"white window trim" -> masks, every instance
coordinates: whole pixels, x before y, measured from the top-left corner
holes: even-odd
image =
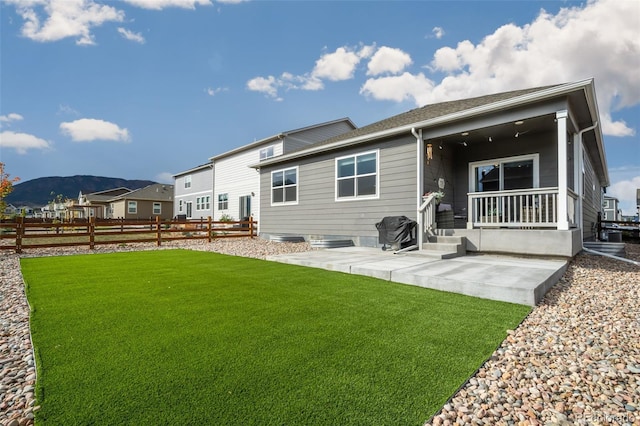
[[[186,175],[188,176],[185,176],[184,184],[184,188],[187,189],[187,188],[191,188],[192,180],[192,176],[190,175]]]
[[[469,163],[468,173],[469,192],[475,193],[475,177],[476,179],[474,168],[481,166],[493,166],[497,163],[500,164],[520,161],[533,160],[533,188],[539,188],[539,153],[531,154],[517,156],[497,158],[495,159],[478,161]],[[499,181],[500,187],[499,191],[502,191],[504,182],[503,173],[504,168],[500,166],[500,177]]]
[[[153,202],[152,207],[152,213],[155,215],[161,215],[162,213],[162,203],[158,202]],[[156,212],[156,207],[158,207],[158,212]]]
[[[137,201],[127,201],[127,214],[137,214]],[[132,203],[134,207],[134,211],[131,211],[129,204]]]
[[[225,193],[218,193],[217,196],[217,202],[216,206],[218,211],[224,211],[229,210],[229,193],[227,192]],[[226,195],[226,200],[222,201],[225,203],[226,203],[226,208],[220,208],[220,202],[221,204],[220,197],[222,195]]]
[[[269,145],[271,146],[264,147],[259,150],[259,157],[260,161],[262,161],[271,158],[275,156],[275,145]],[[263,157],[262,153],[264,152],[267,154]],[[269,155],[269,150],[271,150],[271,155]]]
[[[210,210],[210,195],[208,195],[204,196],[196,197],[196,211],[205,211]]]
[[[282,206],[299,205],[299,188],[300,182],[299,169],[298,165],[293,167],[288,167],[272,171],[270,175],[269,187],[270,191],[270,196],[271,206]],[[284,181],[284,172],[291,169],[295,169],[296,173],[296,202],[273,202],[273,174],[280,172],[283,172],[283,183]],[[283,188],[287,188],[284,185]]]
[[[376,150],[361,152],[335,158],[334,165],[334,194],[336,202],[354,201],[378,199],[380,198],[380,150],[376,148]],[[375,174],[376,178],[376,193],[373,195],[358,196],[356,195],[352,197],[338,197],[338,160],[365,155],[375,153],[376,155],[376,170]]]

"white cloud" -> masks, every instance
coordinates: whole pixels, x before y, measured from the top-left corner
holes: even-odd
[[[52,145],[47,141],[30,134],[10,131],[4,131],[0,133],[0,147],[3,148],[15,149],[20,154],[26,154],[29,149],[49,149]]]
[[[145,44],[145,39],[142,35],[141,33],[135,33],[120,26],[117,30],[125,39],[136,42],[141,44]]]
[[[228,91],[228,88],[224,87],[220,87],[214,88],[209,87],[204,91],[210,96],[214,96],[219,93],[222,92]]]
[[[70,106],[65,104],[60,104],[58,108],[58,110],[57,114],[60,115],[62,114],[69,115],[79,116],[80,115],[79,111],[78,111]]]
[[[401,102],[407,100],[412,100],[417,104],[421,104],[425,102],[433,88],[433,82],[421,73],[416,75],[406,72],[401,75],[367,79],[359,93],[377,100],[389,100],[397,102]]]
[[[249,90],[261,92],[279,101],[283,100],[278,95],[278,89],[283,88],[287,90],[307,90],[316,91],[324,88],[323,80],[340,81],[352,79],[358,65],[362,60],[371,56],[375,49],[375,45],[361,45],[356,48],[352,47],[339,47],[333,52],[323,54],[316,62],[312,71],[301,75],[296,75],[289,72],[284,72],[277,78],[273,76],[263,77],[257,77],[248,81],[246,86]]]
[[[252,79],[247,82],[247,88],[252,91],[255,91],[263,93],[271,97],[277,97],[277,90],[278,84],[274,76],[268,76],[267,78],[261,77],[257,77]]]
[[[87,142],[96,140],[119,141],[126,142],[130,141],[130,136],[127,129],[122,129],[116,124],[102,120],[96,119],[88,119],[84,118],[70,122],[64,122],[60,124],[60,128],[63,134],[69,135],[74,142]]]
[[[111,6],[97,3],[92,0],[33,0],[29,1],[17,0],[5,0],[5,2],[14,5],[18,13],[25,21],[21,30],[22,35],[32,40],[40,42],[53,42],[69,37],[76,38],[76,45],[91,45],[95,44],[94,38],[91,32],[92,28],[99,26],[106,22],[122,22],[125,13]]]
[[[405,68],[412,64],[412,60],[410,55],[400,49],[382,46],[372,56],[368,64],[368,69],[366,74],[374,76],[387,73],[397,74],[405,70]]]
[[[441,39],[444,36],[445,32],[443,28],[441,27],[434,27],[432,30],[432,32],[433,36],[437,39]]]
[[[637,83],[637,71],[640,67],[640,38],[637,27],[637,18],[640,14],[640,3],[632,1],[600,0],[591,0],[585,6],[564,8],[555,16],[543,10],[534,21],[521,27],[512,24],[504,25],[475,45],[467,40],[460,42],[455,48],[444,47],[435,52],[431,65],[431,71],[449,74],[433,88],[426,101],[430,103],[520,88],[567,82],[594,77],[596,84],[604,134],[619,136],[633,135],[635,131],[622,121],[616,121],[611,118],[614,111],[640,103],[640,87]],[[416,100],[424,98],[415,95]]]
[[[0,115],[0,123],[10,123],[14,121],[19,121],[23,120],[23,116],[19,114],[15,113],[10,113],[6,115]]]
[[[332,81],[340,81],[353,78],[355,69],[361,59],[357,52],[351,49],[344,47],[339,47],[335,52],[324,54],[318,59],[312,72],[313,76],[319,79],[326,79]]]
[[[622,210],[624,215],[634,215],[637,213],[636,206],[636,197],[637,191],[640,187],[640,175],[637,175],[627,180],[623,180],[613,183],[607,190],[607,194],[616,197],[620,202],[620,207]]]
[[[134,6],[146,9],[159,10],[167,8],[174,7],[188,9],[195,9],[196,5],[203,6],[209,6],[213,3],[209,0],[124,0],[128,3]]]

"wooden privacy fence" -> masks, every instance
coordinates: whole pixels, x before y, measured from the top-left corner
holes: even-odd
[[[197,220],[162,220],[157,217],[149,220],[97,219],[93,218],[70,222],[56,222],[34,221],[17,218],[11,222],[0,221],[0,250],[13,250],[17,253],[21,253],[23,249],[77,246],[87,246],[92,250],[97,245],[137,243],[154,243],[159,247],[163,241],[205,239],[209,241],[219,238],[257,237],[257,222],[251,218],[246,221],[214,221],[210,218]]]

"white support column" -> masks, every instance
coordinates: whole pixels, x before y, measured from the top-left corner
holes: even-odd
[[[417,209],[416,207],[417,215],[417,238],[418,250],[422,250],[424,237],[424,216],[422,212],[420,212],[420,207],[422,203],[422,197],[424,193],[424,171],[425,163],[424,158],[426,154],[424,140],[422,136],[422,129],[418,129],[417,137],[413,130],[412,133],[416,136],[417,156],[417,180],[416,184],[417,196]]]
[[[567,124],[568,112],[565,110],[556,112],[557,126],[557,132],[558,168],[558,215],[557,230],[569,230],[568,213],[568,182],[567,175],[568,171],[567,164],[568,160],[567,151]]]

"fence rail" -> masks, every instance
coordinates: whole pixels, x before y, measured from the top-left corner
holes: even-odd
[[[246,221],[214,221],[210,218],[198,220],[161,220],[158,216],[156,219],[142,220],[110,220],[90,218],[86,220],[67,222],[35,221],[18,218],[10,222],[0,221],[0,250],[14,250],[18,254],[24,249],[76,246],[87,246],[93,250],[96,245],[138,243],[154,243],[159,247],[164,241],[204,239],[210,241],[220,238],[257,237],[257,222],[250,219]]]

